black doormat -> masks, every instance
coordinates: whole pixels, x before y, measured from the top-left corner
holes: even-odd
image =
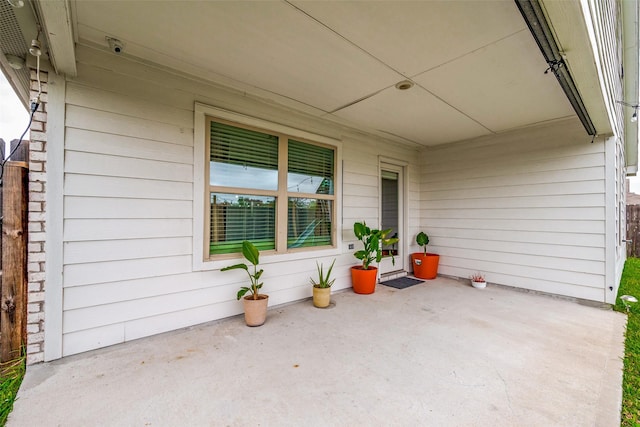
[[[403,289],[424,282],[424,281],[418,279],[407,277],[402,277],[379,283],[384,285],[398,289]]]

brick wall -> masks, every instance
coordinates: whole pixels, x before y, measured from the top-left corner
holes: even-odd
[[[30,131],[29,161],[28,248],[28,265],[27,346],[27,364],[42,362],[44,358],[44,329],[45,325],[44,312],[45,262],[45,234],[46,228],[45,219],[46,205],[45,201],[46,187],[47,103],[47,73],[40,71],[40,78],[42,89],[40,106],[34,116]],[[31,70],[31,98],[36,97],[38,90],[38,85],[35,70]]]

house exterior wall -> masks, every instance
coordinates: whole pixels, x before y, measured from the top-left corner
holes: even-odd
[[[637,70],[637,64],[623,64],[623,34],[622,3],[618,1],[587,0],[583,5],[592,44],[594,57],[604,101],[608,112],[612,133],[605,136],[606,144],[606,200],[607,216],[606,237],[606,258],[607,270],[604,301],[613,305],[616,297],[626,256],[625,234],[626,203],[624,182],[627,171],[626,166],[629,160],[632,165],[637,164],[637,160],[626,159],[625,146],[637,155],[637,131],[630,131],[631,126],[638,125],[625,121],[625,117],[629,118],[632,112],[626,111],[621,101],[626,100],[625,93],[630,94],[632,100],[637,98],[637,76],[625,79],[623,74]],[[636,53],[627,57],[637,59]],[[634,32],[637,44],[637,27]],[[630,138],[625,144],[625,136]]]
[[[430,250],[441,254],[439,273],[464,278],[477,271],[485,272],[488,282],[598,301],[605,301],[605,287],[608,282],[606,262],[606,240],[607,218],[605,194],[607,183],[615,180],[613,175],[607,176],[607,157],[613,157],[615,145],[610,143],[610,138],[600,138],[592,143],[577,120],[567,120],[549,125],[427,150],[422,153],[421,196],[421,226],[431,238]]]
[[[367,136],[307,115],[285,110],[246,96],[85,47],[78,47],[78,77],[67,80],[65,85],[64,146],[63,202],[58,213],[63,220],[63,254],[59,261],[63,279],[59,288],[47,289],[52,302],[49,306],[52,327],[48,329],[46,360],[52,359],[241,313],[242,307],[235,297],[237,289],[247,280],[240,272],[220,273],[221,263],[194,270],[194,258],[203,256],[194,246],[194,231],[202,230],[202,224],[194,223],[194,201],[202,195],[194,187],[194,176],[204,172],[196,169],[198,153],[194,151],[194,106],[196,102],[332,138],[340,142],[341,159],[336,166],[342,173],[341,218],[337,218],[340,238],[336,249],[292,256],[263,256],[265,292],[269,294],[271,306],[312,296],[308,278],[315,274],[316,261],[329,262],[336,257],[334,290],[350,287],[349,267],[358,263],[347,244],[355,241],[352,231],[353,222],[363,220],[373,226],[379,222],[379,163],[381,159],[390,159],[406,165],[408,188],[409,236],[414,236],[418,225],[419,176],[417,172],[418,149]],[[227,266],[237,261],[228,259]]]

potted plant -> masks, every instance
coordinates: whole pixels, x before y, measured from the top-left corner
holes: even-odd
[[[353,256],[362,261],[362,265],[351,267],[352,281],[353,291],[360,294],[369,294],[374,293],[377,279],[377,267],[371,266],[372,261],[379,263],[383,257],[382,249],[382,245],[392,245],[398,242],[399,238],[386,238],[391,231],[391,229],[384,230],[370,229],[364,221],[354,223],[354,233],[359,240],[363,243],[363,249],[356,251]],[[392,254],[392,263],[396,262]]]
[[[478,272],[470,276],[471,283],[474,288],[478,288],[480,289],[485,288],[487,284],[484,276],[482,273]]]
[[[416,243],[423,248],[423,252],[412,253],[411,256],[414,276],[421,279],[435,279],[437,275],[439,260],[439,255],[437,254],[427,252],[427,246],[429,242],[429,238],[427,234],[423,232],[419,232],[416,237]]]
[[[242,254],[253,266],[253,274],[245,263],[241,263],[226,267],[220,270],[225,271],[236,269],[242,269],[246,271],[250,280],[250,286],[245,286],[241,287],[237,294],[237,299],[243,298],[245,321],[248,326],[260,326],[265,323],[268,303],[268,295],[258,293],[263,284],[259,281],[264,269],[258,270],[259,260],[259,250],[249,241],[243,241],[242,248]]]
[[[335,281],[335,279],[330,279],[331,273],[335,263],[335,258],[326,273],[326,276],[323,272],[323,265],[316,262],[318,274],[318,279],[310,278],[310,280],[313,286],[313,306],[320,308],[326,308],[330,303],[331,287]]]

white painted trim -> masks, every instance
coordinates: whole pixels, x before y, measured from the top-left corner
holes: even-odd
[[[615,165],[616,159],[616,136],[606,137],[604,142],[605,148],[605,252],[605,271],[603,295],[603,301],[611,304],[615,303],[616,279],[616,249],[617,245],[616,238],[616,169]],[[613,286],[613,291],[608,290],[610,286]]]
[[[39,14],[41,23],[44,27],[44,33],[48,41],[50,58],[57,72],[73,76],[77,75],[75,51],[75,42],[74,38],[69,0],[47,1],[40,0],[33,2]]]
[[[335,170],[337,186],[335,184],[336,216],[335,220],[336,234],[336,248],[307,251],[303,251],[285,254],[261,254],[261,264],[266,264],[330,256],[337,256],[342,254],[342,230],[338,227],[342,217],[342,168],[337,166],[342,164],[342,141],[291,127],[196,102],[194,107],[193,192],[193,244],[192,265],[193,271],[216,270],[229,265],[233,259],[228,259],[205,261],[203,252],[205,247],[203,234],[204,214],[204,199],[203,194],[205,187],[204,175],[206,154],[205,149],[205,116],[211,116],[249,126],[268,129],[272,131],[333,146],[336,150],[336,165]]]
[[[253,117],[239,113],[219,108],[196,102],[195,107],[196,116],[199,113],[203,115],[207,115],[234,122],[244,125],[266,129],[278,133],[286,134],[295,138],[300,138],[309,140],[334,146],[340,146],[342,142],[336,139],[305,131],[300,129]]]
[[[44,361],[62,358],[63,283],[63,233],[64,167],[65,103],[66,83],[65,78],[50,71],[48,78],[47,126],[46,163],[47,176],[46,189],[46,205],[45,222],[46,230],[45,253],[46,260],[45,267],[45,300],[44,309],[45,317],[44,336]]]
[[[607,79],[603,70],[602,57],[600,50],[607,47],[601,45],[597,36],[595,25],[595,20],[592,12],[594,8],[593,4],[593,0],[581,0],[580,2],[585,24],[589,38],[593,54],[594,62],[597,72],[600,88],[611,127],[612,132],[616,133],[616,117],[615,112],[611,110],[615,101],[610,99],[610,95],[606,86]]]

